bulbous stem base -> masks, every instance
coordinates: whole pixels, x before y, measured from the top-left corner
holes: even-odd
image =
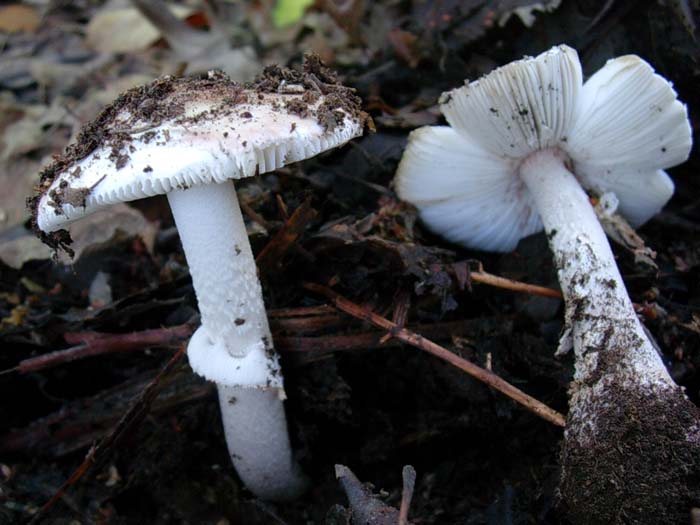
[[[575,355],[575,377],[570,389],[570,405],[561,457],[560,493],[569,518],[575,523],[680,523],[689,520],[690,508],[700,503],[700,412],[674,383],[636,315],[615,262],[613,254],[588,198],[558,152],[542,151],[532,155],[521,165],[520,175],[536,201],[554,257],[559,279],[566,302],[566,325],[559,349],[573,348]]]

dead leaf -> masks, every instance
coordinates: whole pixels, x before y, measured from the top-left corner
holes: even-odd
[[[34,234],[20,226],[0,233],[0,261],[12,268],[20,269],[25,262],[32,260],[43,260],[50,259],[52,255],[51,249],[40,241]]]
[[[34,160],[23,158],[13,163],[0,162],[0,197],[0,233],[25,221],[29,215],[25,205],[26,198],[32,194],[33,187],[37,180],[37,175],[40,164]]]
[[[111,206],[88,216],[70,225],[70,230],[74,243],[70,246],[76,251],[73,261],[64,254],[60,258],[65,263],[70,263],[75,261],[89,248],[109,241],[120,232],[128,237],[135,236],[141,237],[148,251],[152,252],[158,228],[157,224],[147,221],[139,210],[121,203]]]
[[[28,153],[46,154],[61,148],[70,136],[70,133],[58,137],[57,128],[61,126],[75,127],[79,124],[76,119],[71,116],[65,105],[65,100],[57,98],[52,101],[51,106],[38,105],[17,105],[7,108],[19,113],[23,116],[5,127],[0,144],[0,161],[4,162],[16,160]],[[0,103],[0,111],[4,110],[4,104]],[[0,123],[0,129],[4,127]]]
[[[0,325],[8,325],[17,327],[21,325],[23,320],[28,312],[28,309],[26,305],[18,305],[11,310],[10,315],[4,318],[0,319]]]
[[[19,4],[11,4],[0,8],[0,32],[10,33],[21,32],[34,32],[39,25],[40,17],[36,9],[31,6]]]
[[[25,205],[25,200],[31,194],[38,179],[38,173],[41,165],[40,158],[61,149],[70,137],[71,128],[65,129],[64,124],[74,121],[63,105],[63,100],[58,98],[53,101],[51,106],[18,104],[10,95],[0,97],[0,185],[3,189],[0,193],[0,232],[23,222],[29,217]]]
[[[151,253],[158,229],[157,225],[146,220],[141,212],[125,204],[120,203],[94,213],[72,224],[70,230],[73,241],[71,248],[76,252],[72,259],[62,252],[59,255],[59,260],[65,264],[71,264],[77,261],[88,249],[111,241],[116,236],[121,235],[129,237],[138,236],[142,239],[147,249]],[[8,266],[18,269],[26,262],[34,260],[50,259],[54,253],[31,232],[19,226],[0,235],[0,260]]]
[[[512,16],[516,16],[520,18],[523,24],[527,27],[531,27],[536,22],[535,12],[538,11],[544,13],[551,12],[558,8],[561,3],[561,0],[548,0],[550,1],[538,2],[522,2],[527,5],[522,5],[513,8],[513,9],[502,14],[499,20],[499,25],[503,27]],[[515,2],[516,4],[520,4],[520,2]]]
[[[95,50],[106,53],[128,53],[145,49],[156,42],[161,36],[160,31],[135,8],[121,8],[117,9],[104,9],[96,14],[89,22],[86,33],[88,45]],[[169,8],[177,18],[183,19],[193,12],[192,8],[179,5],[175,6],[169,6]]]

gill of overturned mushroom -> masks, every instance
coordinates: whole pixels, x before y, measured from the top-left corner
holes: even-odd
[[[413,133],[396,175],[395,186],[401,198],[416,205],[426,226],[454,242],[482,250],[511,251],[521,238],[545,228],[566,303],[566,326],[558,351],[575,351],[575,372],[562,457],[561,493],[573,521],[612,523],[624,519],[654,522],[685,514],[700,501],[700,413],[670,377],[655,348],[636,315],[611,250],[586,192],[615,195],[621,213],[634,225],[640,225],[657,213],[671,196],[674,186],[664,169],[685,161],[691,148],[691,131],[685,106],[679,102],[672,86],[637,55],[614,58],[584,83],[576,51],[560,45],[536,57],[516,61],[444,95],[441,108],[450,126],[421,128]]]

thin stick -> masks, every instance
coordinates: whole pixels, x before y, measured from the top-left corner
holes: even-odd
[[[560,290],[526,283],[498,276],[484,271],[481,262],[467,260],[456,262],[447,266],[447,270],[453,272],[458,282],[461,289],[468,287],[472,281],[521,293],[533,295],[538,295],[547,297],[561,299],[563,296]],[[474,271],[470,266],[476,262],[476,268]]]
[[[299,307],[272,309],[268,311],[268,318],[291,317],[318,316],[325,315],[336,311],[328,305],[321,305],[319,306]]]
[[[323,328],[340,326],[343,320],[335,314],[336,310],[329,306],[321,307],[304,307],[297,309],[303,314],[318,314],[305,317],[297,317],[295,309],[271,310],[268,314],[271,320],[276,349],[281,352],[304,353],[312,353],[317,356],[328,353],[385,347],[396,346],[390,339],[382,340],[387,334],[383,332],[364,332],[340,335],[306,336],[287,335],[291,334],[313,332]],[[165,346],[189,337],[195,326],[188,324],[165,328],[122,334],[91,332],[68,332],[63,337],[70,343],[82,343],[72,347],[43,354],[23,360],[15,367],[0,372],[0,376],[15,373],[23,374],[38,371],[90,357],[128,351],[136,351],[148,346],[152,347]],[[471,325],[466,321],[416,325],[414,329],[429,336],[439,337],[446,333],[460,335],[467,332]]]
[[[194,327],[189,324],[178,325],[178,326],[120,334],[116,334],[89,332],[67,333],[64,337],[67,342],[72,344],[80,343],[70,348],[54,351],[21,361],[15,370],[22,374],[39,371],[50,367],[88,357],[110,353],[138,350],[147,346],[163,345],[187,338],[192,334]]]
[[[460,357],[441,346],[417,334],[399,326],[379,315],[352,302],[326,287],[315,283],[305,283],[304,288],[318,294],[325,296],[340,310],[388,331],[395,338],[429,353],[449,363],[504,394],[535,414],[553,424],[561,427],[565,427],[565,419],[563,415],[523,392],[495,374],[474,364],[467,360]]]
[[[316,217],[317,213],[311,206],[310,201],[308,199],[297,208],[281,228],[257,256],[256,261],[259,269],[263,272],[272,268],[279,264],[283,256],[295,243],[309,223]]]
[[[521,282],[498,276],[482,271],[473,271],[469,274],[472,281],[478,282],[484,284],[523,293],[561,299],[563,297],[561,291],[546,287]]]

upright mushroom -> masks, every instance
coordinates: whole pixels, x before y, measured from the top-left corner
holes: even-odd
[[[643,223],[660,210],[672,194],[674,185],[663,169],[684,162],[691,148],[691,132],[686,110],[669,83],[636,55],[612,59],[584,84],[577,53],[567,46],[558,46],[534,58],[526,58],[500,68],[481,79],[444,94],[440,106],[450,126],[421,128],[413,132],[394,181],[399,197],[417,206],[424,224],[450,240],[475,249],[511,251],[521,238],[545,228],[566,302],[566,328],[560,342],[560,352],[574,347],[575,372],[562,457],[561,493],[574,521],[588,523],[651,522],[688,518],[691,507],[700,504],[700,413],[668,375],[658,354],[635,313],[613,255],[584,188],[598,194],[614,193],[621,211],[635,226]]]
[[[67,247],[69,236],[63,226],[112,203],[167,193],[193,281],[201,315],[201,325],[188,344],[188,357],[194,371],[217,384],[223,421],[230,455],[241,479],[252,492],[265,499],[280,500],[296,497],[303,488],[304,478],[293,461],[282,402],[285,397],[278,359],[273,347],[255,264],[232,180],[248,177],[314,156],[362,134],[365,118],[353,90],[343,87],[315,56],[307,57],[303,73],[271,66],[251,85],[242,86],[212,72],[207,79],[165,78],[125,93],[82,130],[77,142],[42,172],[38,194],[31,200],[35,225],[41,237],[50,245]]]

